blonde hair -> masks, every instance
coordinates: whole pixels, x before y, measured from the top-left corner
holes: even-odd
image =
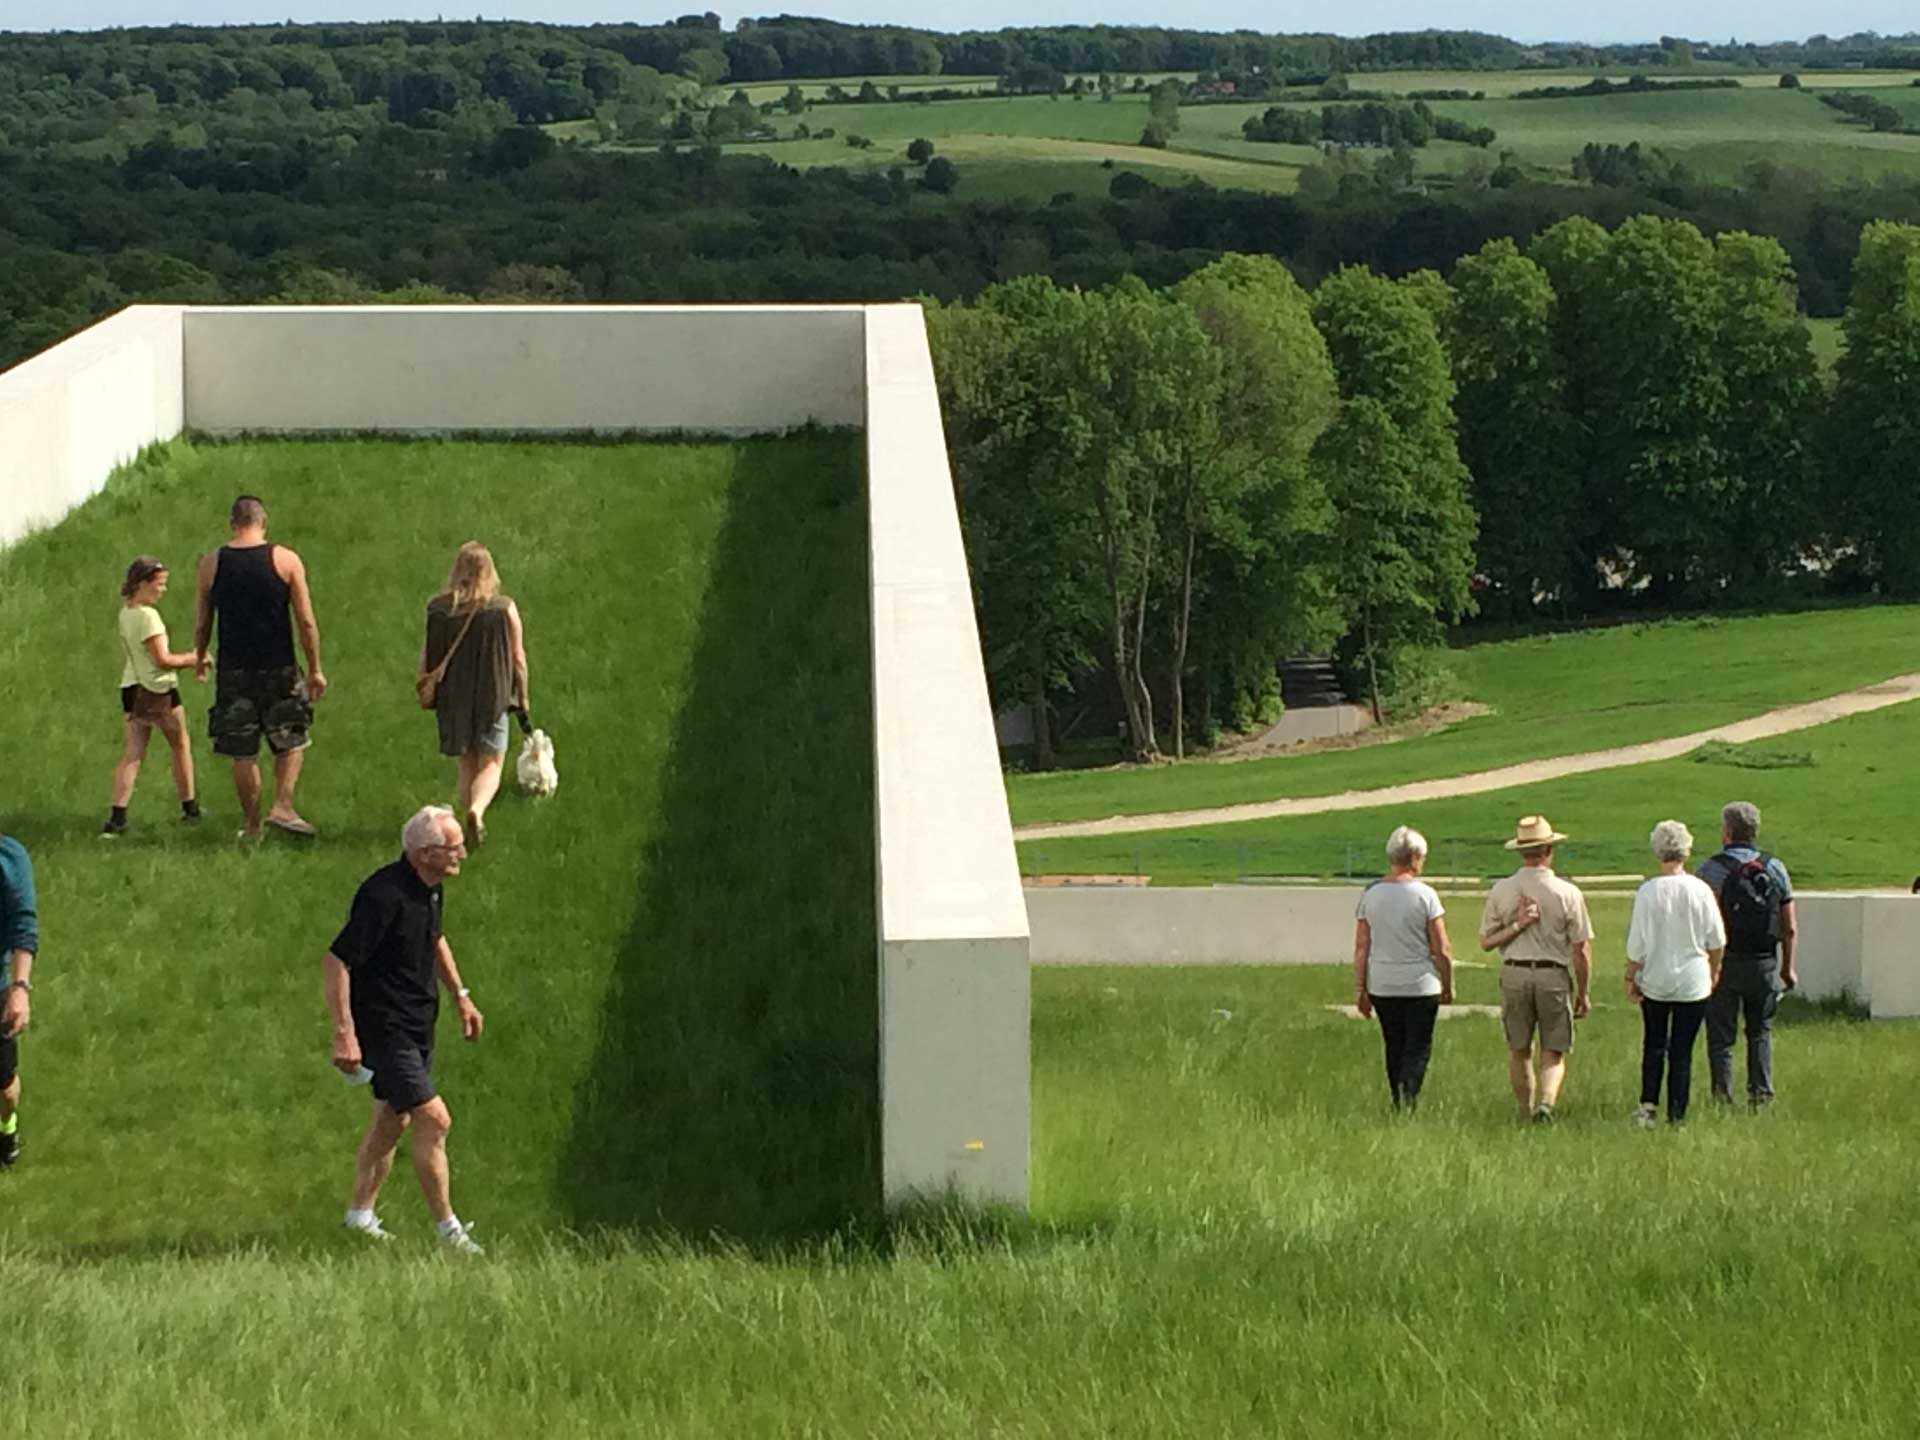
[[[482,604],[499,594],[499,578],[491,552],[476,540],[462,545],[456,555],[443,593],[449,597],[453,611]]]

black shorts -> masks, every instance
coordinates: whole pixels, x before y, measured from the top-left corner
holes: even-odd
[[[148,691],[137,684],[121,686],[120,692],[123,714],[134,715],[138,704],[142,719],[156,719],[159,709],[171,710],[180,708],[182,703],[177,689],[160,692]]]
[[[214,753],[233,758],[257,757],[263,736],[273,755],[304,749],[309,743],[312,712],[296,667],[269,670],[222,669],[216,672],[216,697],[208,720]]]
[[[405,1113],[433,1100],[437,1095],[431,1076],[432,1044],[420,1045],[389,1036],[373,1045],[363,1045],[363,1063],[374,1072],[371,1086],[374,1096],[398,1113]]]
[[[0,1035],[0,1090],[11,1084],[17,1072],[17,1042],[14,1037]]]

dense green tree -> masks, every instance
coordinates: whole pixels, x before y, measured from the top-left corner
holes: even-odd
[[[1314,444],[1332,416],[1339,397],[1324,340],[1313,322],[1309,297],[1285,268],[1267,257],[1228,256],[1205,267],[1174,287],[1174,297],[1193,311],[1220,356],[1218,393],[1194,398],[1216,410],[1213,427],[1196,431],[1173,482],[1168,522],[1170,712],[1176,759],[1185,756],[1186,682],[1192,636],[1201,636],[1204,729],[1217,699],[1234,711],[1258,702],[1273,678],[1275,656],[1329,641],[1339,628],[1326,577],[1325,533],[1331,518],[1319,480],[1307,462]]]
[[[1615,231],[1588,298],[1597,349],[1588,401],[1599,482],[1615,524],[1613,558],[1623,578],[1648,584],[1662,599],[1702,602],[1716,595],[1729,568],[1725,515],[1735,495],[1735,480],[1725,448],[1729,410],[1727,376],[1720,350],[1721,292],[1712,245],[1691,223],[1652,216],[1635,216]]]
[[[1826,528],[1816,499],[1821,455],[1818,439],[1825,399],[1808,327],[1799,310],[1794,273],[1784,249],[1770,238],[1729,231],[1714,240],[1720,311],[1717,350],[1727,381],[1726,433],[1721,443],[1733,490],[1717,519],[1729,544],[1723,546],[1725,576],[1737,600],[1757,600],[1795,573],[1801,555]]]
[[[928,190],[938,194],[952,193],[959,181],[959,171],[952,161],[942,156],[935,156],[926,164],[921,183]]]
[[[1913,500],[1913,457],[1920,452],[1920,227],[1878,221],[1865,227],[1854,269],[1854,288],[1844,321],[1846,347],[1837,364],[1830,444],[1834,454],[1832,503],[1859,542],[1868,571],[1886,593],[1906,597],[1920,595],[1920,508]]]
[[[1334,587],[1350,626],[1349,643],[1363,672],[1376,718],[1382,714],[1380,673],[1407,647],[1438,642],[1444,625],[1470,610],[1476,524],[1454,430],[1453,383],[1437,324],[1418,294],[1368,270],[1351,266],[1326,279],[1314,294],[1313,315],[1327,342],[1342,401],[1337,416],[1315,444],[1312,460],[1323,480],[1334,512]]]
[[[1451,277],[1455,303],[1442,322],[1456,388],[1455,406],[1461,457],[1471,475],[1473,504],[1479,519],[1478,568],[1484,584],[1479,596],[1480,612],[1509,619],[1529,618],[1542,603],[1566,613],[1580,559],[1574,544],[1574,519],[1579,503],[1579,471],[1560,355],[1554,339],[1554,291],[1545,271],[1503,238],[1462,260]]]

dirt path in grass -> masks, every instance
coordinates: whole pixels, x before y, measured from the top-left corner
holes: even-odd
[[[1026,826],[1015,829],[1016,840],[1033,840],[1127,834],[1260,819],[1288,817],[1432,801],[1540,783],[1570,776],[1679,758],[1710,741],[1740,744],[1789,733],[1920,698],[1920,674],[1909,674],[1832,697],[1778,708],[1748,719],[1689,734],[1646,743],[1537,760],[1459,776],[1321,796],[1292,798],[1221,807]]]

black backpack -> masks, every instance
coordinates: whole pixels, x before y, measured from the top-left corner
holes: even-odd
[[[1724,852],[1719,858],[1730,870],[1720,885],[1719,899],[1727,934],[1726,952],[1730,955],[1758,956],[1772,954],[1776,943],[1776,918],[1781,902],[1780,888],[1769,866],[1772,856],[1760,851],[1753,859],[1742,861]]]

